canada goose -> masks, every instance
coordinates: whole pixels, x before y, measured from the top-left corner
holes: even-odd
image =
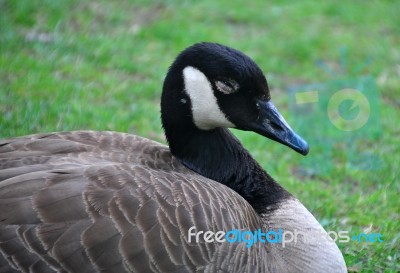
[[[346,266],[341,253],[334,242],[326,239],[317,239],[326,233],[309,211],[294,197],[273,180],[259,165],[226,128],[253,131],[290,147],[302,154],[308,154],[308,144],[292,130],[271,102],[266,78],[254,61],[239,51],[215,43],[200,43],[185,49],[171,66],[164,82],[161,104],[161,118],[169,147],[138,136],[114,132],[81,131],[39,134],[0,141],[0,272],[113,272],[270,272],[346,272]],[[311,241],[298,240],[284,246],[279,243],[255,243],[249,248],[245,242],[208,241],[199,235],[198,243],[188,232],[227,232],[235,229],[243,231],[267,230],[299,231],[311,236]]]

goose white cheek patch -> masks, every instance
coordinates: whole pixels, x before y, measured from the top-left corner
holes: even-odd
[[[212,129],[218,127],[235,127],[235,125],[229,121],[219,107],[211,85],[206,76],[200,71],[194,67],[188,66],[183,71],[185,90],[191,100],[193,120],[196,126],[201,129],[206,130]]]

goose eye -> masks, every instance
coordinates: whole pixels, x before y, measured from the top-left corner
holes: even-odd
[[[236,81],[229,79],[225,80],[219,80],[215,82],[215,83],[217,90],[225,94],[230,94],[235,92],[238,91],[239,87],[239,85]]]

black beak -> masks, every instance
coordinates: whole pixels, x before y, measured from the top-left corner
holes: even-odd
[[[248,124],[247,129],[269,138],[287,146],[291,148],[299,153],[303,155],[307,155],[309,151],[309,146],[306,141],[295,133],[282,116],[271,101],[259,101],[258,106],[259,104],[260,114],[257,120],[252,123]]]

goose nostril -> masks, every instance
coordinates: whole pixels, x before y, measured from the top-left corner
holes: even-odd
[[[272,122],[271,120],[270,125],[274,130],[283,130],[282,126],[279,124],[273,121]]]

